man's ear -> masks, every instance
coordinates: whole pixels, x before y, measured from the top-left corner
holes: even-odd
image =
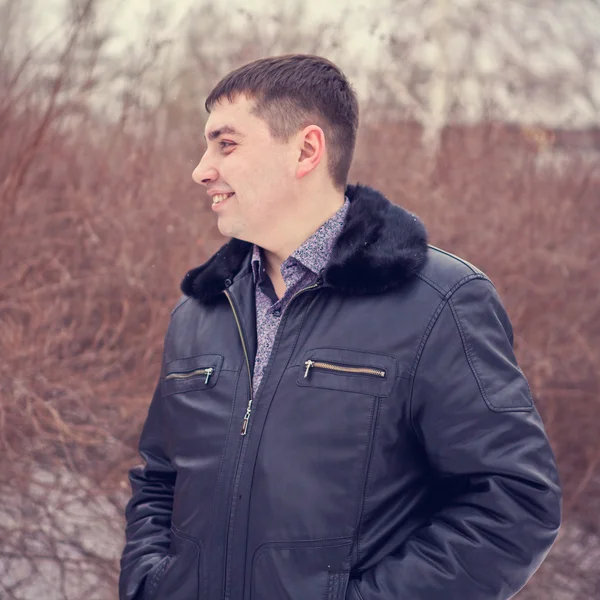
[[[296,174],[298,178],[302,178],[314,170],[320,163],[325,153],[325,136],[323,130],[316,125],[309,125],[299,133],[299,142],[300,150]]]

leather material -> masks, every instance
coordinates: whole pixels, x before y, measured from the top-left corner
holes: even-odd
[[[491,281],[472,265],[430,246],[417,270],[384,291],[351,293],[325,277],[320,286],[297,295],[282,317],[270,362],[254,399],[246,436],[240,433],[251,390],[247,364],[254,365],[255,340],[253,285],[248,255],[219,292],[182,299],[173,312],[165,340],[163,367],[140,439],[140,452],[146,464],[131,470],[132,496],[126,509],[127,539],[121,562],[120,600],[342,600],[426,599],[431,600],[505,600],[515,594],[533,574],[554,543],[561,521],[561,491],[555,459],[527,382],[515,359],[509,318]],[[183,383],[164,382],[173,366],[181,371],[210,367],[216,369],[207,386],[203,375]],[[324,365],[306,370],[306,360],[318,361]],[[216,270],[204,281],[207,286],[218,277]]]

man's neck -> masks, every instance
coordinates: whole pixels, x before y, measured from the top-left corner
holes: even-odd
[[[344,204],[345,198],[342,193],[341,198],[337,197],[334,202],[328,204],[331,208],[327,211],[321,210],[319,215],[314,218],[304,220],[305,223],[311,223],[303,228],[301,228],[296,224],[292,229],[289,236],[279,246],[278,250],[263,248],[267,272],[270,277],[281,277],[281,266],[286,259],[321,227],[326,222],[338,212]]]

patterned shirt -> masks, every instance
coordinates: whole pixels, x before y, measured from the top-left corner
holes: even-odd
[[[344,225],[349,206],[347,197],[341,209],[327,221],[281,264],[281,274],[286,285],[286,290],[282,298],[278,299],[271,281],[266,271],[263,250],[254,244],[252,258],[252,265],[256,294],[257,349],[254,369],[253,388],[256,394],[269,359],[282,314],[296,292],[315,283],[319,275],[329,261],[333,246]]]

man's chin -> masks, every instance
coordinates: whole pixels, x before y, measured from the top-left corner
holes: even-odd
[[[238,227],[232,227],[231,225],[224,222],[218,222],[218,228],[219,232],[225,237],[238,239],[238,240],[254,244],[255,242],[248,233],[248,232]]]
[[[241,233],[240,229],[235,227],[229,222],[228,224],[228,219],[222,216],[219,216],[217,222],[217,227],[220,233],[225,237],[234,237],[240,239],[242,239],[238,237]]]

